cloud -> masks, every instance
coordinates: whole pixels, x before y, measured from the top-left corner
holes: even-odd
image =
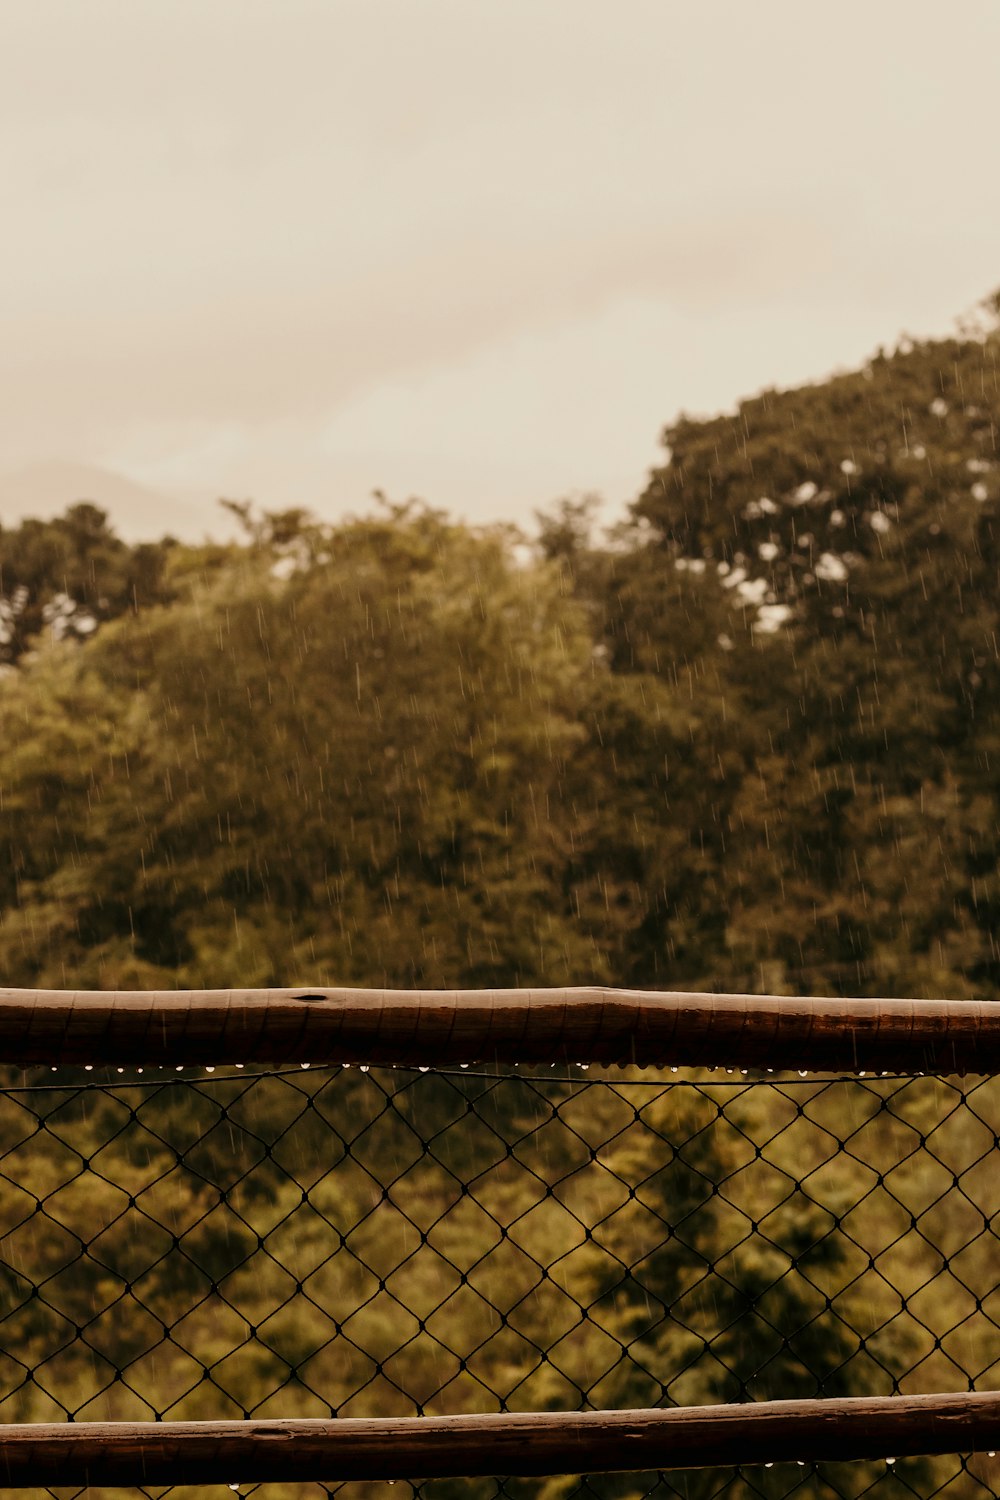
[[[990,60],[1000,39],[1000,12],[971,0],[943,33],[928,3],[847,4],[828,14],[782,0],[747,7],[638,0],[623,14],[593,0],[470,6],[466,0],[284,0],[180,0],[159,8],[122,0],[37,0],[0,12],[0,190],[4,207],[0,463],[64,454],[216,476],[248,474],[254,455],[292,488],[330,458],[321,435],[366,411],[391,411],[399,389],[419,389],[442,466],[465,464],[456,426],[447,452],[446,411],[427,408],[431,392],[456,403],[470,380],[482,380],[473,429],[493,452],[516,426],[533,433],[540,486],[554,438],[523,418],[521,348],[539,339],[549,386],[603,380],[602,361],[614,356],[636,407],[705,404],[700,346],[712,347],[718,403],[800,367],[799,346],[811,338],[815,373],[896,333],[939,328],[995,278],[995,234],[989,193]],[[685,327],[689,381],[650,386],[651,358],[625,356],[637,343],[622,309],[644,304],[655,327]],[[384,468],[408,456],[391,444],[404,424],[382,423]],[[838,307],[845,332],[831,337],[830,308]],[[600,473],[623,472],[610,450]],[[560,348],[576,367],[551,363]]]

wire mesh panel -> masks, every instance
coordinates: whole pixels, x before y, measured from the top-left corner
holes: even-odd
[[[0,1113],[0,1421],[188,1419],[601,1409],[807,1397],[993,1389],[1000,1360],[1000,1261],[993,1227],[1000,1208],[1000,1080],[893,1078],[512,1068],[501,1074],[373,1068],[183,1070],[161,1075],[63,1068],[4,1076]],[[737,1496],[992,1495],[1000,1488],[1000,1459],[901,1459],[881,1462],[539,1479],[253,1485],[253,1475],[233,1474],[233,1485],[268,1500],[311,1496],[539,1497]]]

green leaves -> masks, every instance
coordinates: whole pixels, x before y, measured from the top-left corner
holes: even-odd
[[[400,983],[515,982],[519,976],[570,976],[590,945],[576,935],[572,904],[559,890],[567,857],[561,817],[566,765],[584,736],[573,699],[590,666],[590,643],[577,609],[563,598],[555,569],[515,567],[506,538],[474,535],[425,515],[344,527],[331,537],[323,560],[276,547],[234,552],[227,567],[190,578],[188,599],[109,626],[80,654],[38,661],[11,690],[8,709],[32,723],[30,750],[9,744],[1,773],[23,815],[12,841],[33,881],[13,896],[4,931],[13,941],[22,906],[54,902],[72,916],[59,959],[107,983],[111,938],[125,942],[140,965],[171,969],[180,983],[278,982],[301,975]],[[61,693],[88,683],[92,710],[80,725]],[[20,973],[45,964],[21,933]]]
[[[0,529],[0,663],[15,662],[44,639],[85,641],[104,621],[171,596],[166,575],[171,546],[170,541],[129,547],[113,533],[102,510],[84,501],[69,507],[63,515],[49,522],[29,519],[12,528]]]
[[[190,984],[308,979],[447,985],[595,980],[689,988],[996,993],[997,765],[1000,741],[998,389],[994,338],[918,345],[820,385],[745,401],[735,416],[678,420],[666,435],[670,453],[635,506],[634,524],[595,542],[593,500],[567,501],[543,517],[533,559],[512,529],[475,531],[412,503],[329,528],[300,511],[260,516],[241,504],[244,545],[128,549],[91,506],[0,534],[5,652],[23,665],[2,683],[0,765],[6,857],[0,870],[0,948],[12,979],[109,983],[123,974]]]

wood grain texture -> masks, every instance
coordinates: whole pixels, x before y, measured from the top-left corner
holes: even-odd
[[[448,1066],[463,1063],[587,1063],[791,1069],[953,1073],[1000,1071],[1000,1005],[970,1001],[716,995],[589,988],[470,991],[415,991],[304,987],[272,990],[130,991],[73,991],[0,989],[0,1062],[169,1065],[312,1062]]]
[[[614,1412],[518,1414],[382,1419],[0,1425],[0,1486],[183,1484],[409,1479],[460,1476],[551,1475],[745,1465],[771,1461],[853,1460],[984,1451],[1000,1448],[1000,1393],[815,1400]]]

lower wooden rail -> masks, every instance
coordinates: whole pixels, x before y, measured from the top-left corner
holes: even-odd
[[[825,1399],[613,1412],[474,1415],[384,1419],[214,1421],[208,1422],[0,1424],[0,1487],[238,1483],[269,1481],[411,1480],[440,1477],[529,1476],[750,1465],[762,1462],[885,1459],[905,1456],[982,1452],[1000,1448],[1000,1392],[906,1397]]]

